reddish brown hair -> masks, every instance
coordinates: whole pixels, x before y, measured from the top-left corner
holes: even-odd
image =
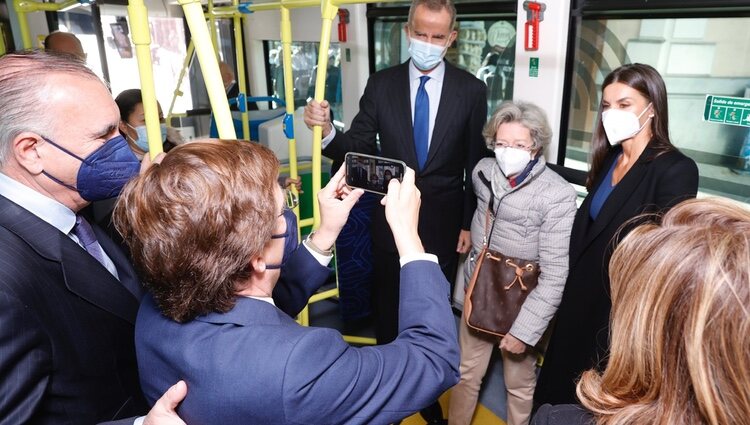
[[[144,276],[146,284],[164,314],[174,320],[182,322],[213,311],[226,312],[234,306],[238,284],[249,278],[251,257],[260,254],[271,235],[279,212],[275,194],[279,163],[272,151],[260,145],[242,141],[221,141],[217,143],[193,143],[175,148],[162,161],[128,184],[121,195],[114,213],[116,226],[131,249],[135,265]]]

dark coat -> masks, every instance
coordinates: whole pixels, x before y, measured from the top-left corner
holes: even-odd
[[[416,184],[421,192],[419,234],[427,251],[438,255],[442,261],[445,256],[454,255],[460,228],[469,230],[476,203],[470,176],[475,164],[488,153],[481,133],[487,114],[486,86],[472,75],[445,62],[445,72],[440,101],[425,168],[419,171],[413,136],[408,62],[377,72],[370,77],[360,102],[360,109],[346,134],[339,132],[323,151],[324,155],[339,163],[349,151],[378,155],[375,135],[379,135],[381,156],[401,160],[417,172]],[[386,222],[383,208],[374,208],[372,222],[373,244],[383,249],[396,252],[391,231]]]
[[[602,207],[596,221],[590,219],[590,209],[593,196],[622,148],[618,146],[610,152],[592,190],[577,212],[572,229],[569,256],[570,265],[569,273],[550,343],[535,393],[535,402],[557,404],[576,403],[575,383],[583,371],[596,367],[604,368],[609,350],[609,321],[611,305],[609,271],[609,260],[616,244],[615,237],[623,224],[642,213],[663,212],[685,199],[695,197],[698,186],[698,171],[695,162],[676,150],[654,157],[656,151],[647,147],[636,162],[614,189]],[[633,222],[620,231],[619,238],[623,237],[635,226]]]
[[[134,347],[134,324],[142,291],[133,269],[123,254],[98,226],[93,226],[99,243],[117,268],[120,281],[74,241],[54,227],[0,195],[0,377],[0,424],[87,424],[144,414],[147,410],[139,386]]]

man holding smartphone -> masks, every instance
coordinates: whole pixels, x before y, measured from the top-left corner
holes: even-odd
[[[409,40],[410,61],[378,72],[370,77],[360,102],[360,109],[347,133],[338,132],[331,126],[328,101],[310,102],[305,109],[304,119],[308,126],[321,125],[323,130],[323,154],[337,162],[342,162],[347,151],[370,154],[401,160],[417,171],[416,183],[421,192],[423,206],[420,211],[419,232],[427,251],[438,255],[443,273],[451,283],[455,278],[459,253],[467,252],[470,246],[469,228],[476,201],[469,177],[474,166],[486,153],[481,132],[487,113],[486,86],[472,75],[444,61],[443,56],[458,34],[454,29],[456,12],[451,0],[413,0],[405,30]],[[388,228],[383,210],[376,207],[373,213],[371,229],[373,241],[374,273],[373,298],[377,316],[377,338],[379,344],[388,343],[396,337],[398,329],[399,261],[392,235]],[[381,152],[376,151],[378,135]]]

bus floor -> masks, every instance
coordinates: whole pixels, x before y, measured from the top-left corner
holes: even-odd
[[[478,407],[472,422],[473,425],[505,425],[506,409],[506,399],[499,351],[495,350],[481,387]],[[374,337],[374,329],[370,323],[359,323],[354,326],[343,322],[339,313],[338,305],[335,299],[329,299],[310,305],[310,321],[312,326],[335,328],[344,334],[366,337]],[[401,425],[422,425],[426,423],[418,413],[403,420]],[[450,389],[439,398],[443,411],[447,416],[450,394]],[[456,324],[460,318],[460,311],[454,309]]]

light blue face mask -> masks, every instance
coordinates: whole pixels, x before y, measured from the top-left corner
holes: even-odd
[[[414,64],[419,70],[426,71],[433,69],[442,61],[444,54],[446,50],[446,46],[435,45],[435,44],[424,42],[410,37],[410,42],[408,50]]]
[[[147,129],[145,125],[136,127],[131,126],[130,124],[126,123],[129,127],[136,131],[138,137],[133,141],[139,148],[145,152],[149,152]],[[160,123],[161,139],[163,143],[166,140],[167,128],[165,123]]]

